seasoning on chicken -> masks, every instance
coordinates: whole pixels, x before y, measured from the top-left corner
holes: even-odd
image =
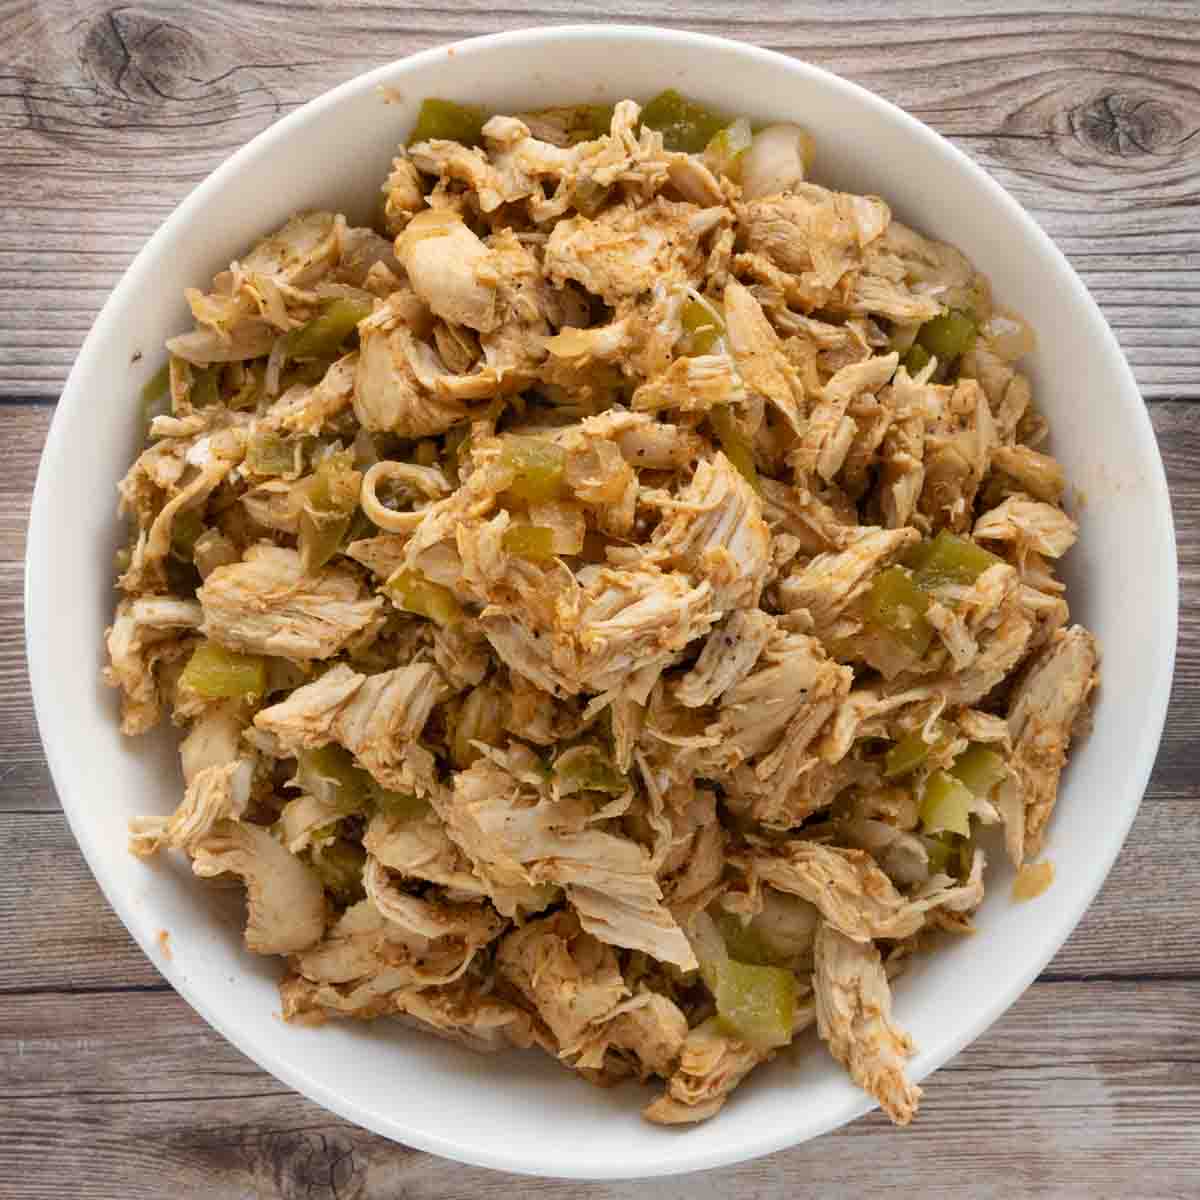
[[[1079,536],[1022,360],[1034,338],[960,251],[896,221],[884,200],[821,187],[811,137],[796,125],[752,126],[667,92],[644,108],[632,100],[505,115],[431,99],[382,186],[381,228],[353,227],[337,212],[299,213],[186,298],[194,321],[144,391],[146,443],[117,490],[131,533],[116,562],[120,598],[105,641],[124,734],[146,733],[166,713],[181,729],[182,799],[129,824],[132,853],[183,852],[199,877],[238,876],[247,888],[247,946],[286,959],[280,1007],[289,1022],[392,1019],[481,1051],[539,1047],[594,1084],[660,1080],[645,1119],[675,1125],[712,1118],[747,1077],[810,1027],[898,1125],[913,1119],[921,1091],[905,1075],[914,1044],[892,1019],[889,977],[900,959],[971,930],[987,884],[976,832],[996,824],[1016,865],[1043,848],[1071,740],[1082,735],[1098,677],[1095,639],[1071,619],[1056,565]]]

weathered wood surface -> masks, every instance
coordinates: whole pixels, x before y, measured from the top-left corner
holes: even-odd
[[[667,2],[597,7],[570,0],[501,9],[486,5],[230,2],[105,6],[89,0],[0,2],[0,421],[0,945],[0,1195],[7,1197],[468,1197],[604,1198],[858,1196],[899,1189],[938,1197],[1195,1197],[1200,1177],[1200,948],[1195,933],[1200,904],[1200,403],[1200,326],[1200,8],[1190,3],[1061,3],[1020,8],[942,0],[731,5],[691,0],[683,20]],[[1167,464],[1179,538],[1182,615],[1174,701],[1152,783],[1128,843],[1096,904],[1036,985],[992,1031],[937,1075],[918,1125],[898,1135],[876,1115],[806,1147],[683,1181],[595,1186],[517,1179],[464,1168],[380,1140],[333,1118],[261,1072],[210,1030],[165,984],[102,899],[66,828],[40,751],[25,675],[21,605],[24,528],[36,464],[55,398],[81,339],[119,273],[176,202],[221,159],[288,109],[367,67],[445,40],[505,28],[600,18],[674,24],[751,40],[829,67],[904,105],[979,159],[1040,219],[1093,288],[1136,368]]]
[[[732,6],[719,0],[692,0],[683,10],[666,0],[598,6],[570,0],[519,5],[408,3],[161,3],[115,6],[93,0],[10,0],[1,8],[4,65],[0,70],[0,273],[0,396],[54,396],[103,298],[146,238],[190,188],[232,151],[288,110],[364,69],[439,42],[502,29],[589,19],[668,23],[756,42],[830,68],[896,102],[950,137],[992,171],[1038,218],[1080,270],[1121,338],[1147,396],[1200,396],[1200,223],[1195,218],[1200,145],[1200,24],[1194,3],[1061,3],[1012,10],[990,3],[758,3]]]

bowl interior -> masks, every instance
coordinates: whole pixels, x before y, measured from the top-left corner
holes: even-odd
[[[737,1161],[811,1137],[867,1110],[868,1101],[810,1041],[755,1075],[716,1121],[693,1129],[663,1130],[641,1122],[639,1089],[594,1090],[539,1054],[482,1057],[390,1024],[332,1024],[317,1032],[285,1026],[278,1018],[277,964],[243,951],[237,896],[197,886],[182,861],[139,862],[126,853],[125,822],[136,813],[171,811],[182,791],[171,736],[122,741],[115,696],[98,681],[103,631],[112,616],[111,560],[120,537],[113,487],[137,449],[137,390],[162,362],[162,342],[189,320],[181,289],[202,283],[252,241],[301,208],[336,207],[363,221],[421,98],[436,95],[503,109],[648,96],[669,85],[730,112],[803,122],[816,136],[816,179],[834,187],[881,194],[906,223],[959,245],[991,278],[997,298],[1031,320],[1041,343],[1031,365],[1035,397],[1053,424],[1053,449],[1081,494],[1081,539],[1067,567],[1073,616],[1095,630],[1103,652],[1103,678],[1092,737],[1069,764],[1047,851],[1058,869],[1054,887],[1034,904],[1010,904],[1007,867],[995,856],[979,934],[920,962],[896,987],[896,1013],[921,1047],[912,1070],[920,1078],[962,1047],[1010,1004],[1054,953],[1101,884],[1132,820],[1154,758],[1169,686],[1175,635],[1175,564],[1169,505],[1154,439],[1132,376],[1099,312],[1057,250],[1001,189],[952,147],[892,106],[822,71],[745,45],[664,31],[594,27],[509,34],[431,51],[359,78],[277,123],[199,186],[146,246],[106,306],[80,356],[54,419],[37,485],[29,540],[27,600],[29,651],[39,720],[60,797],[91,866],[117,911],[165,975],[206,1018],[259,1063],[322,1104],[375,1131],[450,1157],[515,1171],[588,1177],[661,1175]],[[170,931],[173,959],[165,961],[154,940]]]

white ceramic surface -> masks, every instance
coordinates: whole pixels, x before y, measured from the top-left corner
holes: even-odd
[[[677,1173],[739,1161],[810,1138],[866,1112],[870,1103],[811,1041],[753,1076],[716,1121],[669,1131],[641,1122],[639,1088],[593,1089],[536,1052],[485,1058],[390,1024],[334,1024],[314,1033],[278,1020],[277,963],[244,952],[233,906],[194,882],[179,860],[144,864],[126,853],[125,822],[136,813],[170,811],[181,793],[170,737],[125,743],[117,731],[117,697],[99,682],[103,631],[112,613],[111,561],[120,537],[113,488],[137,447],[137,391],[162,361],[164,339],[187,325],[183,286],[200,285],[252,241],[302,207],[338,207],[363,220],[421,98],[431,94],[506,109],[651,95],[668,84],[727,111],[802,122],[816,135],[818,181],[884,196],[903,220],[961,246],[991,278],[997,297],[1033,322],[1041,342],[1030,371],[1069,480],[1086,495],[1080,544],[1067,560],[1073,615],[1096,632],[1104,655],[1094,734],[1069,765],[1047,850],[1058,871],[1053,889],[1032,904],[1010,904],[1008,867],[995,867],[977,935],[919,963],[896,988],[896,1015],[921,1048],[910,1070],[921,1079],[979,1034],[1017,998],[1072,930],[1106,875],[1133,819],[1154,759],[1168,698],[1176,631],[1177,578],[1170,505],[1154,437],[1131,373],[1099,311],[1058,250],[1010,197],[959,151],[894,106],[819,69],[747,45],[661,30],[596,26],[546,29],[501,35],[428,51],[352,80],[279,121],[225,163],[189,196],[146,245],[108,301],[76,361],[48,437],[33,501],[26,575],[28,651],[38,718],[58,794],[83,851],[112,905],[167,979],[223,1034],[277,1077],[351,1121],[414,1146],[460,1160],[518,1172],[596,1178]],[[165,960],[155,941],[169,930],[174,957]]]

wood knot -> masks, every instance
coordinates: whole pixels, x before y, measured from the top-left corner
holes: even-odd
[[[1070,114],[1070,126],[1077,140],[1095,152],[1125,159],[1168,153],[1175,149],[1186,136],[1183,119],[1167,104],[1156,98],[1113,91],[1102,94],[1076,107]]]
[[[305,1131],[273,1133],[265,1136],[260,1145],[263,1166],[276,1195],[287,1200],[351,1200],[362,1195],[365,1184],[365,1166],[356,1158],[354,1141],[339,1132],[329,1134]]]
[[[91,77],[102,91],[134,103],[155,106],[162,103],[196,98],[196,82],[205,77],[206,55],[201,42],[188,30],[163,20],[119,7],[102,14],[89,28],[80,51],[82,72]]]

